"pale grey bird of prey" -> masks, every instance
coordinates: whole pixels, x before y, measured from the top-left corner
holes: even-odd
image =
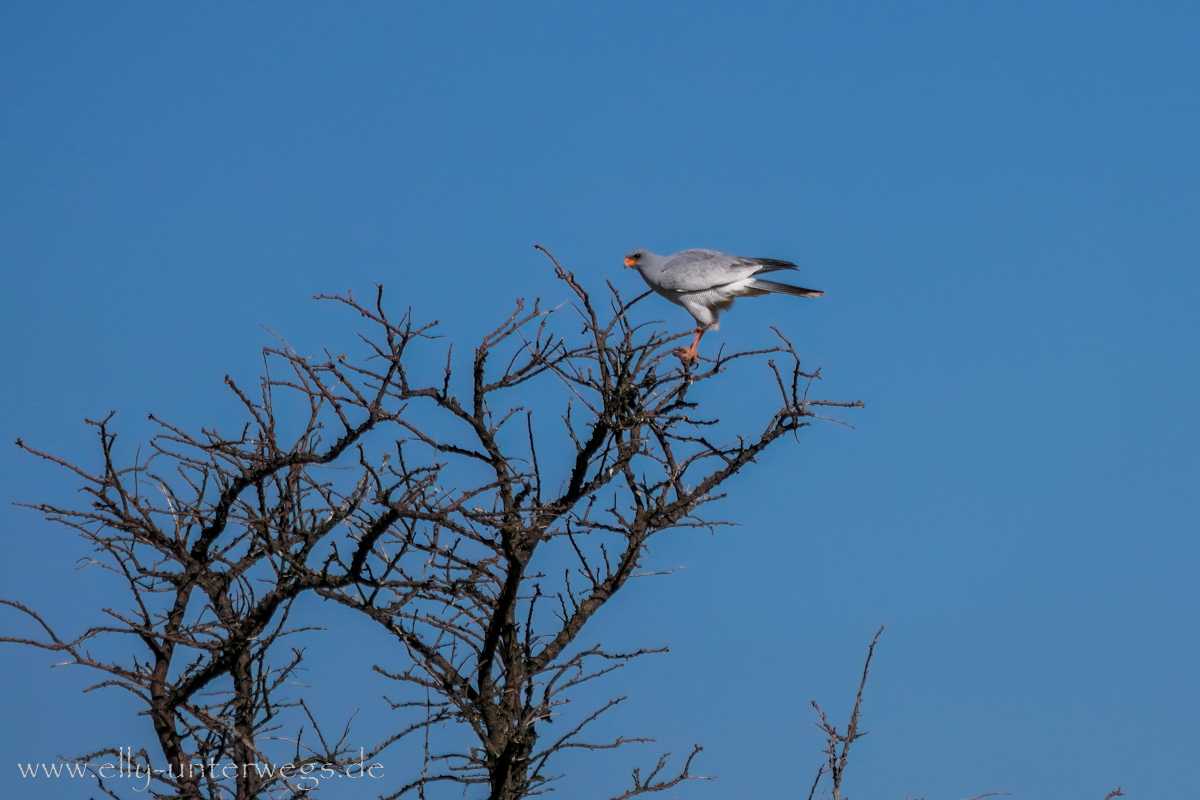
[[[741,257],[705,249],[691,249],[668,256],[662,256],[644,249],[635,249],[624,258],[625,267],[636,269],[651,289],[672,302],[684,307],[696,321],[695,337],[690,346],[679,350],[680,357],[686,361],[698,361],[697,345],[706,331],[719,329],[719,313],[731,307],[737,298],[775,293],[801,297],[820,297],[824,292],[766,280],[758,276],[778,271],[798,269],[794,263],[774,259]]]

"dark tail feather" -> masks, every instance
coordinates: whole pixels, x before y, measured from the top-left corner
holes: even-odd
[[[756,279],[753,284],[754,288],[773,293],[777,293],[801,297],[818,297],[824,295],[823,291],[809,289],[760,279]]]
[[[743,260],[749,263],[761,266],[760,272],[768,272],[782,270],[794,270],[798,269],[797,265],[791,262],[776,259],[762,258],[749,258]]]

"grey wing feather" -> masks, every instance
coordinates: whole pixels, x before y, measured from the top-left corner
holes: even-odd
[[[702,291],[744,279],[757,273],[796,268],[793,263],[775,260],[743,258],[705,249],[694,249],[681,252],[669,257],[656,281],[662,288],[683,292]]]
[[[756,274],[784,270],[798,270],[797,265],[791,262],[781,260],[765,258],[742,258],[741,261],[747,264],[752,264],[760,266]]]

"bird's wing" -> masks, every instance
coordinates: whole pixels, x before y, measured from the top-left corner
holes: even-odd
[[[694,249],[678,253],[666,259],[660,272],[653,279],[660,288],[682,292],[703,291],[739,281],[759,273],[788,269],[796,269],[796,265],[789,262],[772,259],[746,258],[704,249]]]

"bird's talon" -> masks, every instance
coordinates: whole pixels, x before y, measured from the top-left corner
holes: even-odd
[[[698,353],[694,352],[689,348],[683,347],[678,347],[673,352],[683,363],[697,363],[699,360]]]

